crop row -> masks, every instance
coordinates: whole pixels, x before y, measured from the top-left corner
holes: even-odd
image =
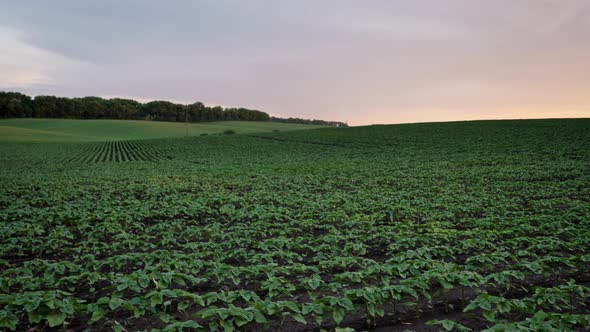
[[[168,159],[168,157],[163,155],[163,151],[142,140],[131,140],[127,141],[112,141],[100,143],[92,143],[84,145],[77,154],[66,160],[70,162],[94,163],[101,162],[120,162],[143,161],[156,161]]]

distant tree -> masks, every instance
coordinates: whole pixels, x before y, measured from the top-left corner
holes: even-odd
[[[141,106],[141,113],[146,119],[150,119],[160,121],[184,121],[184,110],[183,105],[176,104],[166,101],[152,101]]]
[[[16,92],[0,92],[0,118],[17,118],[32,117],[35,111],[35,106],[33,101],[30,97],[20,93]]]
[[[331,121],[327,121],[314,119],[288,118],[282,118],[272,117],[271,116],[270,121],[275,122],[290,123],[305,124],[322,125],[326,126],[343,127],[348,127],[348,124],[343,122]]]
[[[38,96],[34,98],[34,102],[36,107],[36,112],[35,117],[44,118],[53,118],[57,112],[57,108],[58,98],[54,96]]]
[[[218,121],[223,120],[223,108],[220,106],[216,106],[209,109],[209,120],[207,121]]]
[[[140,117],[141,105],[140,103],[134,100],[126,99],[115,98],[108,100],[108,106],[110,110],[110,119],[137,119]]]
[[[84,97],[82,98],[75,98],[79,103],[81,109],[78,111],[84,119],[100,119],[111,118],[109,106],[107,100],[99,97]]]
[[[187,107],[189,122],[200,122],[204,121],[204,115],[206,107],[200,102],[198,102],[185,106]]]

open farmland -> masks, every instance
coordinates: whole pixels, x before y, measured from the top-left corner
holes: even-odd
[[[126,120],[87,120],[65,119],[37,119],[26,118],[22,119],[14,119],[0,120],[0,143],[5,142],[23,143],[30,142],[68,142],[72,143],[146,139],[177,137],[219,134],[229,130],[239,133],[255,133],[269,131],[284,131],[317,128],[322,126],[300,124],[248,121],[224,121],[200,123],[188,123],[188,129],[184,123],[174,122]]]
[[[356,330],[401,331],[407,330],[586,331],[590,321],[590,119],[489,121],[332,128],[280,132],[249,130],[242,134],[160,138],[117,130],[103,135],[80,133],[81,139],[57,139],[62,143],[34,143],[50,139],[33,132],[25,139],[5,139],[0,147],[0,329],[43,331],[51,330],[130,331],[145,330],[282,331]],[[178,123],[176,136],[184,136],[183,125]]]

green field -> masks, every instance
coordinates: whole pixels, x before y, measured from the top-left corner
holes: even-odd
[[[5,142],[87,142],[174,137],[183,137],[187,135],[186,124],[173,122],[123,120],[75,120],[53,119],[9,119],[0,121],[0,143]],[[222,133],[227,130],[232,130],[238,133],[252,133],[279,130],[284,131],[317,128],[322,126],[269,122],[225,121],[221,122],[199,123],[188,123],[188,136],[195,136],[206,134],[215,134]]]
[[[164,138],[160,136],[183,136],[183,124],[108,121],[2,120],[0,155],[0,329],[14,330],[165,331],[352,331],[439,331],[587,331],[590,321],[590,119],[487,121],[374,126],[286,131],[304,127],[269,123],[224,123],[191,125],[191,134],[218,133],[230,127],[244,134]]]

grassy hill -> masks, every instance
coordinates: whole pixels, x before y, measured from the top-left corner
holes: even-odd
[[[171,137],[184,137],[186,133],[185,123],[169,122],[125,120],[80,120],[58,119],[9,119],[0,121],[0,142],[91,142],[113,140],[145,139]],[[297,130],[313,128],[318,128],[322,126],[266,122],[225,121],[221,122],[199,123],[189,123],[188,128],[188,136],[197,136],[203,134],[210,134],[221,133],[226,130],[232,130],[238,133],[248,133]]]

